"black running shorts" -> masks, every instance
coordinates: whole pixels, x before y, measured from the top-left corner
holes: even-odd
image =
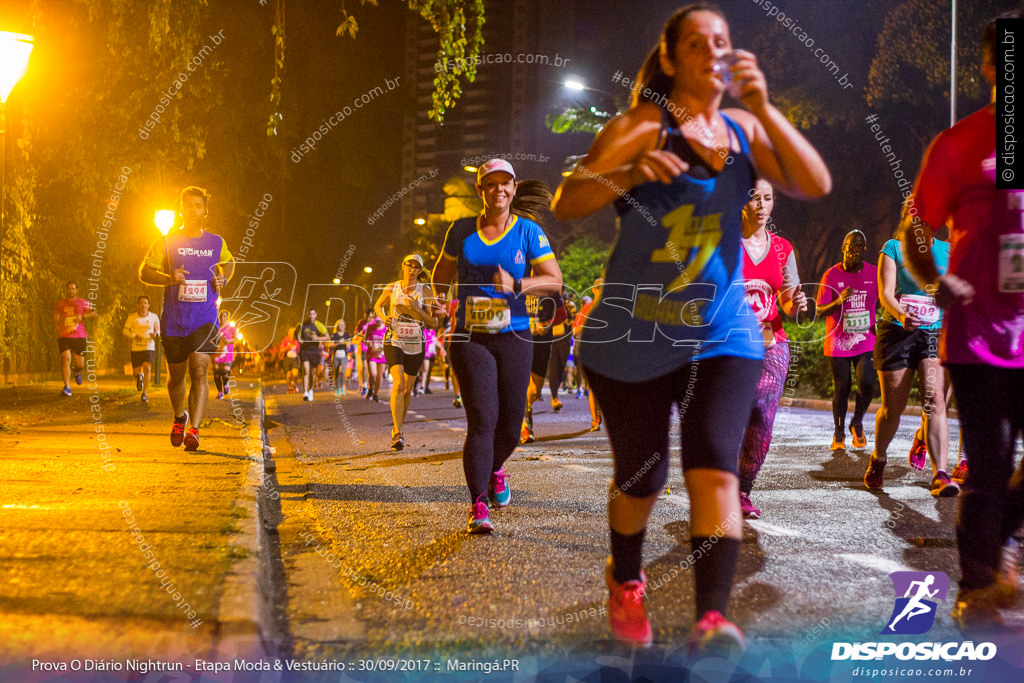
[[[402,366],[406,375],[415,376],[420,372],[425,356],[425,351],[415,354],[409,354],[397,347],[386,343],[384,346],[384,353],[386,361],[386,367],[390,370],[393,366],[398,365]]]
[[[82,355],[86,352],[87,338],[83,337],[58,337],[58,345],[60,353],[62,353],[66,350],[70,350],[73,354]]]
[[[876,371],[896,371],[909,368],[916,369],[922,360],[938,358],[938,329],[917,329],[909,331],[897,324],[881,319],[876,326],[876,340],[873,357],[873,366]]]
[[[186,362],[192,353],[216,354],[218,345],[218,336],[217,327],[212,323],[206,323],[189,335],[180,337],[166,336],[161,337],[168,364],[175,364]]]

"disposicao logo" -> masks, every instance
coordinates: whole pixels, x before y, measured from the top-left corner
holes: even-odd
[[[949,586],[949,578],[944,572],[899,571],[891,573],[890,578],[894,585],[896,599],[892,614],[887,624],[880,633],[884,635],[894,634],[909,635],[925,634],[933,626],[937,608],[937,601],[945,601]]]
[[[934,624],[938,602],[946,599],[949,587],[949,577],[943,572],[900,571],[890,574],[895,593],[895,602],[892,613],[880,635],[919,635],[928,632]],[[831,660],[878,660],[888,656],[894,656],[901,660],[936,661],[989,660],[996,656],[996,646],[990,642],[978,643],[968,642],[903,642],[863,642],[853,643],[839,642],[833,643]]]

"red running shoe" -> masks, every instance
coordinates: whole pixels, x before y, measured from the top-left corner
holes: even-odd
[[[704,656],[715,656],[737,661],[747,646],[741,628],[726,620],[718,611],[712,610],[706,612],[696,624],[690,634],[688,640],[688,652],[691,659]]]
[[[646,577],[641,570],[640,579],[618,584],[613,577],[613,561],[609,556],[606,566],[606,582],[610,592],[608,606],[610,627],[614,636],[624,643],[644,648],[650,647],[653,641],[653,632],[643,602],[646,589]]]
[[[178,447],[182,445],[185,427],[188,421],[189,415],[186,410],[181,418],[174,418],[174,420],[170,436],[171,445],[174,447]]]
[[[914,469],[919,471],[925,468],[927,460],[927,447],[925,441],[919,438],[917,432],[915,432],[913,443],[908,456],[910,466]]]
[[[186,432],[184,439],[184,451],[196,451],[199,447],[199,443],[198,430],[193,427]]]
[[[887,462],[876,460],[872,455],[868,467],[864,476],[864,483],[867,489],[872,490],[878,490],[882,488],[884,479],[884,469]]]

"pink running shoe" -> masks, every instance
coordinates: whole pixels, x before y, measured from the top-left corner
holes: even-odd
[[[471,506],[468,522],[467,531],[470,534],[489,534],[495,529],[489,518],[489,510],[486,502],[477,502]]]
[[[639,580],[626,581],[620,584],[613,579],[613,560],[609,557],[606,566],[606,582],[610,592],[608,606],[610,627],[614,636],[624,643],[644,648],[650,647],[653,641],[653,632],[643,602],[646,589],[646,575],[641,571]]]
[[[926,442],[919,438],[917,432],[915,432],[913,443],[908,456],[910,466],[914,469],[919,471],[925,468],[928,456]]]
[[[506,480],[507,476],[503,468],[491,474],[489,485],[489,502],[500,508],[508,506],[511,498],[511,492]]]
[[[750,499],[750,495],[741,491],[739,494],[741,510],[744,518],[753,519],[760,519],[761,515],[760,509],[755,506]]]
[[[724,618],[720,612],[714,610],[706,611],[694,627],[689,636],[687,645],[689,657],[693,659],[704,656],[717,656],[732,660],[738,660],[746,647],[746,641],[740,628]]]

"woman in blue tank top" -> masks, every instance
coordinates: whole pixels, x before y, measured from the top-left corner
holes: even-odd
[[[606,567],[611,630],[619,639],[646,647],[654,638],[642,601],[648,587],[642,569],[642,545],[648,517],[667,478],[670,416],[674,403],[678,406],[685,478],[692,511],[690,524],[698,620],[689,638],[691,654],[743,648],[743,633],[724,618],[742,536],[737,469],[738,453],[750,413],[763,354],[760,331],[744,296],[741,250],[741,213],[759,175],[788,195],[808,199],[821,197],[831,190],[831,177],[821,157],[769,101],[765,79],[753,54],[732,50],[728,25],[719,11],[701,3],[679,9],[670,19],[634,83],[632,108],[606,125],[579,167],[561,185],[552,204],[557,219],[584,217],[614,202],[619,214],[619,237],[606,265],[604,289],[583,330],[579,346],[588,378],[604,413],[615,461],[608,508],[612,551]],[[719,110],[728,79],[731,94],[747,108]]]

